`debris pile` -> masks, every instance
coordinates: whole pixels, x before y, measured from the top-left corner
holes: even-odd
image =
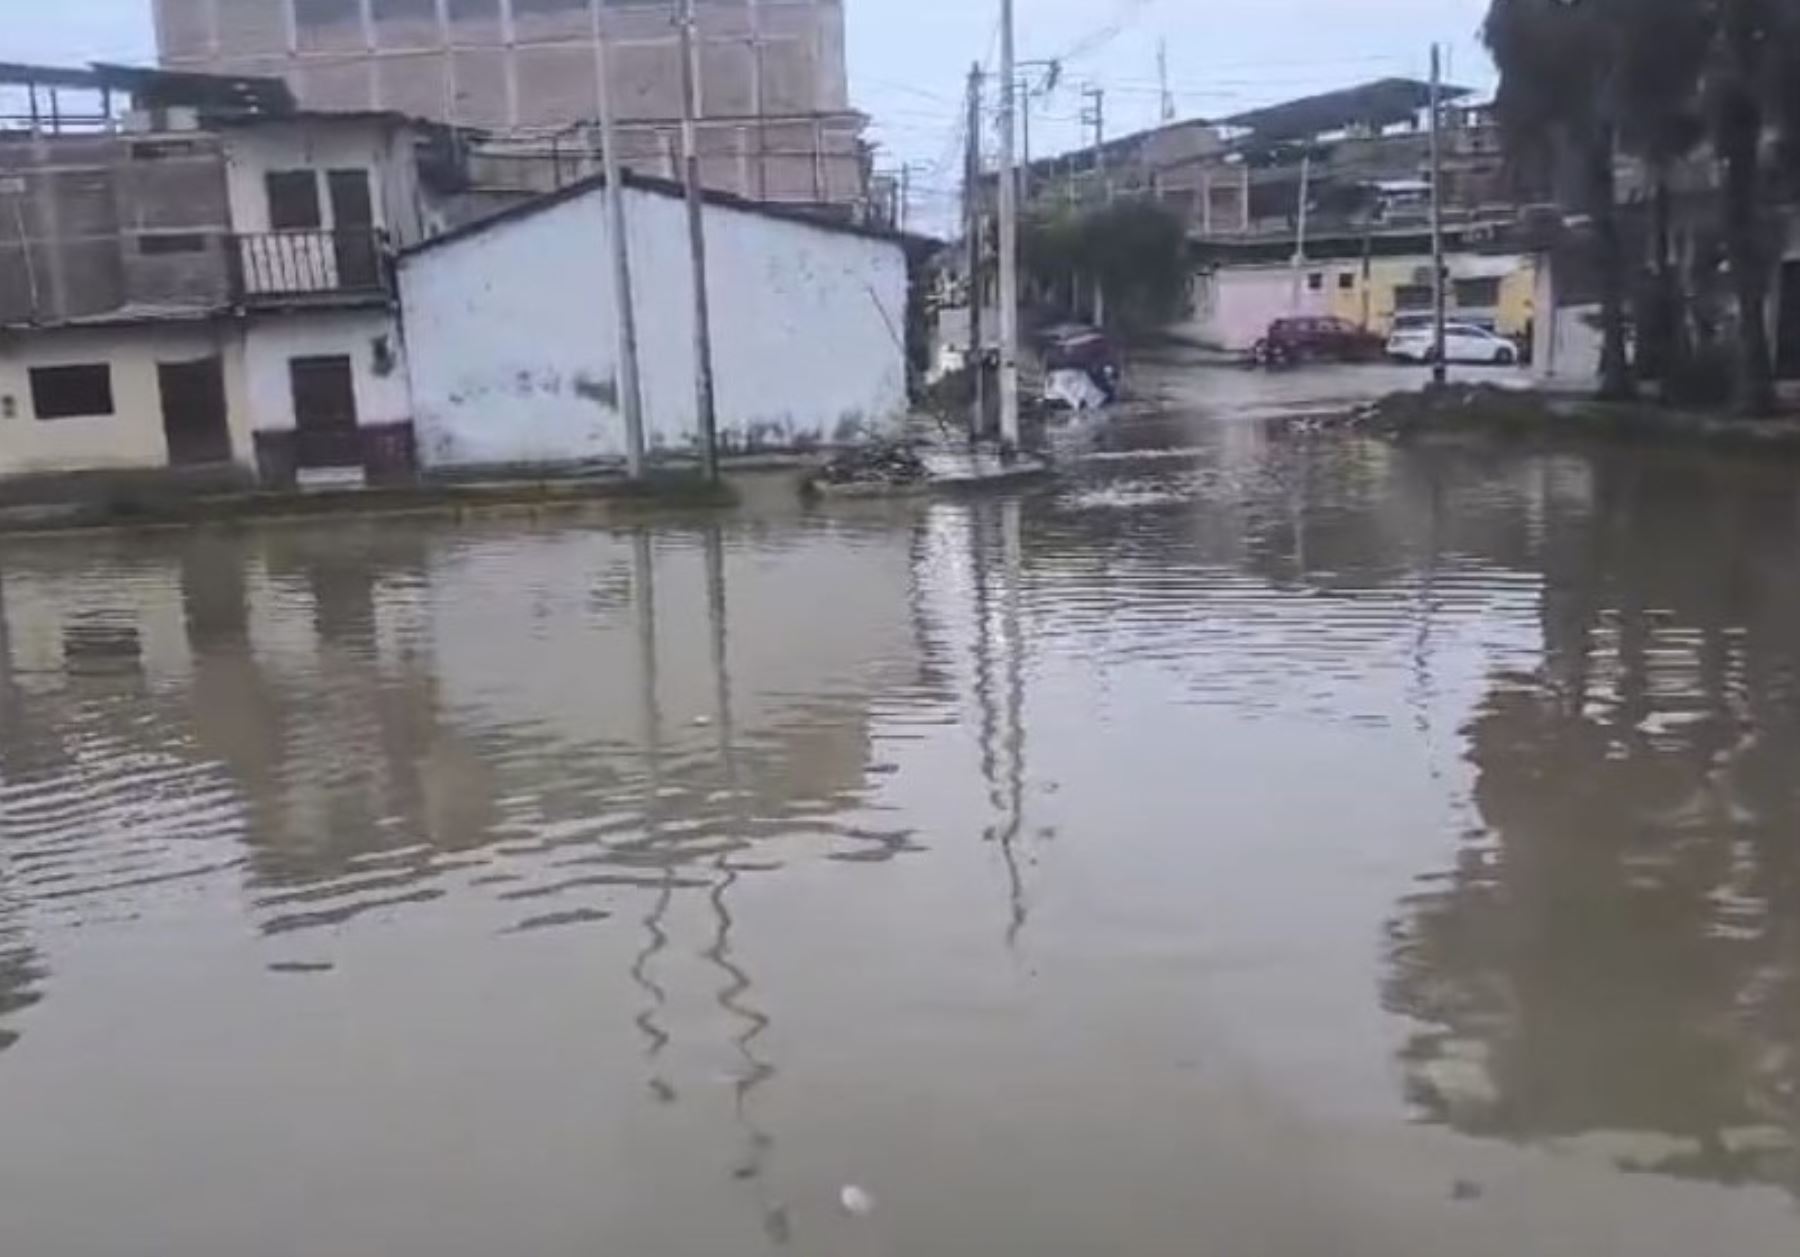
[[[1482,430],[1503,434],[1523,435],[1540,432],[1555,425],[1556,415],[1541,394],[1484,384],[1457,383],[1418,391],[1396,392],[1353,412],[1352,426],[1375,434],[1401,440],[1426,433]]]
[[[878,485],[906,486],[920,484],[928,478],[928,469],[912,444],[903,442],[879,442],[840,452],[819,472],[819,483],[833,486]]]

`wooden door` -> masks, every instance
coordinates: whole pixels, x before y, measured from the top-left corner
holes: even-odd
[[[303,468],[356,466],[362,462],[352,364],[348,356],[295,358],[289,363],[296,425],[296,466]]]
[[[365,289],[379,286],[379,261],[370,180],[367,170],[330,170],[328,180],[335,233],[334,242],[340,287],[348,289]]]
[[[231,461],[232,452],[222,360],[216,357],[197,361],[159,364],[158,371],[164,426],[171,465],[182,466]]]

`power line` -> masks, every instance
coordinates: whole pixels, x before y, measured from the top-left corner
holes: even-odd
[[[1108,45],[1141,16],[1143,11],[1156,0],[1118,0],[1114,15],[1108,22],[1092,31],[1062,53],[1050,60],[1066,62],[1079,59],[1091,55]]]

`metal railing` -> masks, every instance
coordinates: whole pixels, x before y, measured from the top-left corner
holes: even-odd
[[[377,296],[389,293],[387,242],[384,233],[373,228],[329,231],[287,231],[237,235],[233,254],[238,291],[249,302],[313,296]]]

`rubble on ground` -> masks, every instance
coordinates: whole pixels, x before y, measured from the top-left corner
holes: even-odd
[[[830,486],[895,485],[902,486],[920,484],[928,478],[928,468],[911,442],[890,442],[873,443],[844,451],[833,457],[818,474],[819,483]]]
[[[1557,422],[1558,417],[1547,399],[1540,394],[1488,384],[1455,383],[1418,390],[1392,393],[1351,413],[1351,424],[1360,430],[1398,440],[1429,433],[1468,430],[1522,435],[1537,432]]]

